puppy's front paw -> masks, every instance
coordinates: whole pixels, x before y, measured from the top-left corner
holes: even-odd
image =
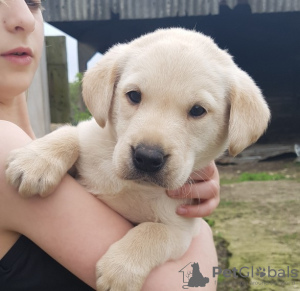
[[[54,161],[45,157],[37,151],[31,149],[29,144],[29,146],[12,151],[9,156],[6,167],[6,176],[9,183],[16,188],[23,197],[29,197],[38,194],[43,197],[51,193],[60,180],[62,176],[59,163],[54,163]]]
[[[108,251],[98,262],[96,267],[97,283],[97,291],[139,291],[142,287],[147,275],[143,269],[139,266],[134,264],[134,260],[130,259],[130,255],[118,250],[114,249],[114,244]]]

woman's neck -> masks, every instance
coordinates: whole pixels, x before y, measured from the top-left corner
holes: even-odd
[[[35,136],[31,126],[28,112],[26,98],[26,94],[24,93],[15,97],[11,100],[6,101],[2,102],[0,100],[0,119],[3,120],[9,121],[15,124],[25,131],[31,138],[35,138]]]

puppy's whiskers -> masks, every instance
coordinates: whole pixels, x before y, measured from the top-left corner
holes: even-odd
[[[198,178],[199,176],[199,179],[194,179],[193,181],[197,180],[198,181],[203,181],[208,180],[211,178],[204,172],[199,173],[194,171],[192,174]]]

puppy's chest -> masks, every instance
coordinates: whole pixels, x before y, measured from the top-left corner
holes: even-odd
[[[124,187],[123,190],[116,194],[104,194],[100,195],[96,194],[96,196],[117,212],[130,221],[134,223],[140,223],[148,221],[157,222],[161,222],[160,214],[157,210],[157,205],[161,200],[157,194],[166,195],[163,191],[159,191],[160,193],[155,194],[148,190],[129,187]]]
[[[81,173],[79,182],[93,194],[105,203],[111,208],[133,223],[140,223],[149,221],[154,222],[161,222],[169,224],[176,224],[179,217],[176,214],[176,207],[183,201],[179,201],[169,198],[166,193],[165,189],[159,187],[139,184],[132,181],[121,180],[105,167],[107,171],[103,171],[98,168],[97,179],[95,179],[95,175],[93,175],[93,179],[90,179],[89,175],[85,176],[86,172],[84,171]]]

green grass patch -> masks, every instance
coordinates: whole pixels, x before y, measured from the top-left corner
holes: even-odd
[[[285,243],[287,244],[293,242],[291,241],[298,242],[300,239],[300,234],[296,233],[290,233],[292,234],[288,234],[282,235],[278,237],[280,242]]]
[[[239,178],[231,178],[233,179],[223,178],[221,176],[220,181],[220,185],[226,185],[235,183],[239,182],[238,179]]]
[[[278,173],[256,172],[258,173],[256,173],[245,172],[234,178],[230,179],[226,178],[221,178],[220,181],[221,185],[223,185],[235,183],[250,181],[267,181],[286,180],[291,178],[287,178],[286,175]]]
[[[229,207],[233,209],[234,208],[248,207],[246,206],[249,205],[245,202],[236,201],[228,200],[221,200],[219,206],[222,207]]]
[[[224,282],[225,278],[223,274],[219,274],[218,277],[218,283],[220,283]]]
[[[208,217],[205,217],[204,219],[208,224],[211,228],[212,227],[215,225],[215,220]]]
[[[239,182],[250,181],[270,181],[281,180],[286,179],[286,176],[282,174],[278,173],[271,173],[263,172],[253,173],[245,172],[239,175]]]

